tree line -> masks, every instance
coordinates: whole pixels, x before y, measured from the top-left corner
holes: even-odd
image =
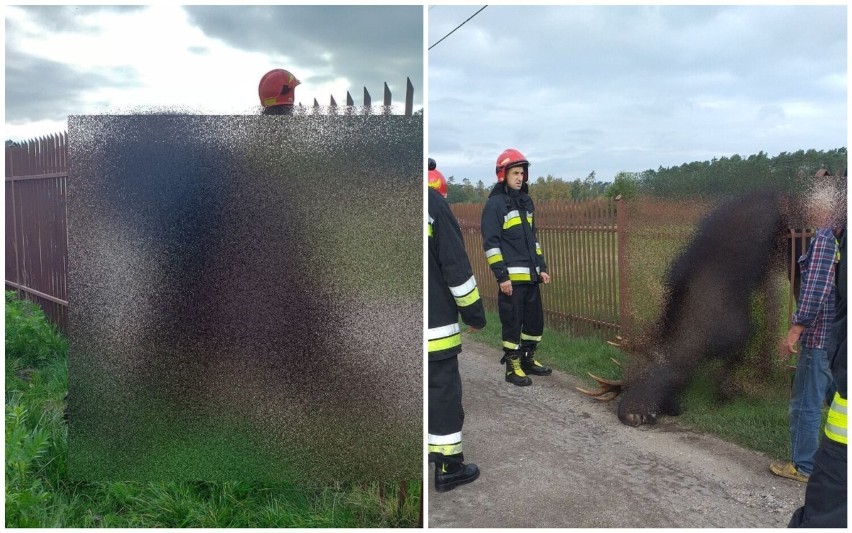
[[[763,152],[745,157],[736,154],[730,157],[714,158],[708,161],[685,163],[679,166],[665,167],[637,172],[619,172],[612,182],[597,181],[594,170],[584,179],[565,180],[550,175],[531,180],[530,193],[534,200],[578,200],[603,196],[612,197],[619,195],[626,199],[641,195],[660,197],[728,196],[770,186],[777,190],[793,192],[807,186],[808,179],[824,168],[832,175],[845,177],[847,172],[847,149],[843,147],[826,151],[802,150],[795,152],[784,152],[772,158]],[[487,185],[481,179],[474,185],[467,177],[459,181],[449,177],[447,198],[450,203],[485,203],[494,183],[490,180]]]

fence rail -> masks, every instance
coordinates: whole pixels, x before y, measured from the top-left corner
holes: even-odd
[[[646,275],[638,271],[647,268],[656,268],[656,276],[661,276],[661,266],[650,267],[644,255],[657,253],[652,250],[642,250],[642,241],[650,236],[669,243],[670,252],[687,241],[694,225],[706,211],[702,203],[688,202],[651,201],[636,203],[626,203],[619,199],[598,198],[589,200],[555,200],[539,202],[536,207],[536,227],[553,281],[541,292],[547,326],[578,336],[609,340],[617,335],[634,336],[638,319],[634,299],[652,300],[660,295],[648,290]],[[452,204],[451,208],[460,223],[466,247],[486,308],[492,311],[497,311],[497,283],[484,257],[480,223],[483,204]],[[787,269],[791,290],[787,308],[787,317],[792,313],[798,293],[800,278],[796,264],[797,258],[805,252],[814,230],[790,230],[783,238],[789,253]],[[657,306],[657,302],[645,301],[637,307]],[[654,283],[656,287],[663,281],[660,277]],[[636,217],[636,207],[643,213]]]

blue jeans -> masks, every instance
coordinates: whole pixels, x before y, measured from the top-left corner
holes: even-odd
[[[790,405],[790,428],[792,461],[801,474],[810,475],[814,466],[814,455],[819,445],[819,434],[823,402],[830,387],[834,383],[829,367],[826,350],[802,346],[797,362]]]

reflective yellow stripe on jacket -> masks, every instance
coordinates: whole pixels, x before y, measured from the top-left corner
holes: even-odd
[[[517,225],[521,224],[520,214],[518,210],[513,210],[508,213],[504,216],[503,231]]]
[[[450,290],[455,300],[458,307],[465,307],[479,301],[480,297],[475,278],[476,277],[472,276],[464,283],[457,286],[450,287]]]
[[[497,262],[502,262],[503,258],[502,253],[500,248],[492,248],[485,251],[486,258],[489,265],[491,265]]]
[[[428,352],[435,352],[452,348],[461,345],[461,335],[458,323],[454,323],[449,325],[428,329]]]
[[[507,269],[508,271],[510,281],[532,281],[531,272],[530,268],[524,267],[508,267]],[[540,274],[540,268],[536,266],[536,274]]]
[[[847,400],[843,398],[836,392],[831,407],[829,411],[825,426],[825,435],[832,440],[845,445],[847,444]]]

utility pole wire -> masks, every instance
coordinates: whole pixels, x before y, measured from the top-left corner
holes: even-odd
[[[458,29],[474,17],[488,6],[484,4],[484,6],[455,28],[443,37],[428,48],[427,51],[432,49],[438,44],[448,37]]]

